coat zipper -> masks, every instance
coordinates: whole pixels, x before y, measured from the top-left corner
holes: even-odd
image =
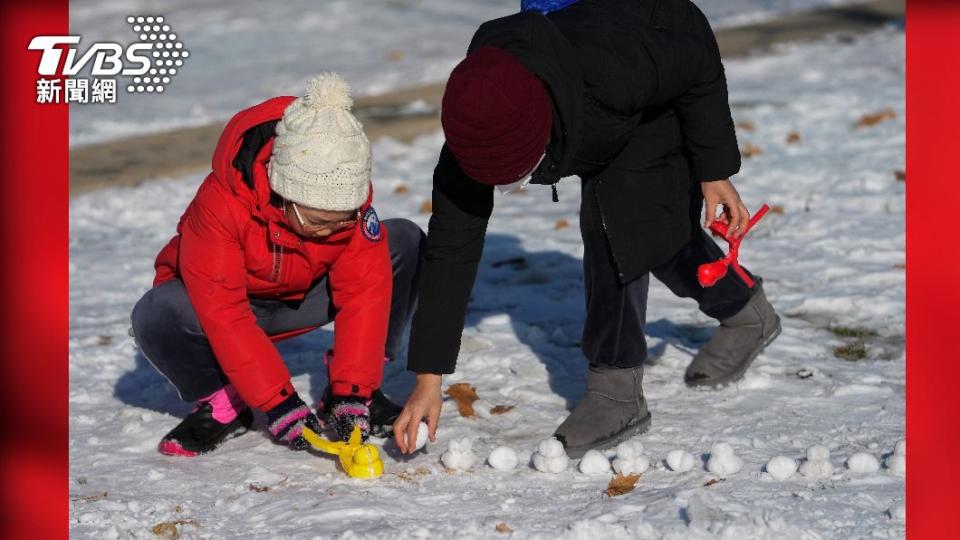
[[[623,273],[620,271],[613,248],[609,230],[608,230],[600,199],[599,191],[601,184],[600,178],[595,178],[596,184],[594,191],[594,197],[601,223],[605,239],[608,245],[613,263],[617,274],[622,281],[624,277]]]
[[[271,281],[278,283],[282,272],[283,252],[283,246],[273,242],[273,269]],[[279,232],[275,232],[275,239],[279,239]]]

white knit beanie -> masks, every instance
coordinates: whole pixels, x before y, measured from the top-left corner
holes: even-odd
[[[271,188],[284,198],[307,207],[323,210],[344,211],[357,209],[367,201],[371,172],[371,159],[370,144],[361,124],[351,113],[352,101],[349,87],[340,75],[333,73],[324,73],[308,82],[305,97],[296,99],[285,109],[282,120],[278,123],[268,173]]]

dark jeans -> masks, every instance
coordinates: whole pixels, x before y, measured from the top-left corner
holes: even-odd
[[[138,302],[132,312],[132,325],[138,346],[154,367],[170,381],[185,401],[193,401],[213,393],[229,382],[219,365],[198,320],[182,281],[175,279],[149,290]],[[397,358],[405,330],[416,305],[417,283],[420,267],[420,255],[425,242],[425,235],[417,225],[406,219],[392,219],[383,221],[389,232],[388,241],[393,268],[393,291],[385,353],[387,359]],[[330,297],[327,278],[323,277],[316,282],[301,302],[288,302],[250,298],[250,305],[260,327],[270,336],[290,331],[321,326],[334,321],[337,316]]]
[[[584,182],[580,223],[584,247],[584,274],[587,312],[581,343],[582,351],[591,364],[625,368],[639,366],[647,359],[647,348],[644,334],[649,282],[649,273],[625,284],[620,282],[613,257],[605,236],[591,182]],[[717,260],[724,255],[723,250],[696,224],[690,241],[666,263],[652,270],[652,274],[669,288],[677,296],[696,300],[701,311],[713,318],[722,320],[739,312],[747,303],[754,292],[732,271],[712,287],[704,288],[698,283],[697,270],[701,264]]]

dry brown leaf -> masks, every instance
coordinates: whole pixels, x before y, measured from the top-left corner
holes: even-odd
[[[890,107],[881,111],[874,113],[866,114],[861,117],[856,124],[855,127],[859,128],[866,127],[870,127],[886,121],[891,120],[896,118],[896,114]]]
[[[736,127],[745,131],[752,132],[756,130],[755,124],[751,121],[741,121],[736,123]]]
[[[179,513],[180,513],[183,511],[182,506],[178,504],[174,509],[174,512]]]
[[[99,335],[98,338],[97,344],[100,346],[106,346],[111,344],[112,342],[112,336],[106,335]]]
[[[558,219],[555,224],[554,229],[556,230],[560,230],[568,228],[570,225],[569,221],[565,219]]]
[[[104,499],[108,496],[108,491],[103,491],[96,494],[78,497],[73,499],[74,502],[92,502]]]
[[[391,62],[397,62],[401,61],[405,58],[405,54],[402,50],[394,49],[387,52],[385,56],[386,59]]]
[[[894,173],[896,180],[903,182],[907,181],[906,180],[906,172],[902,170],[895,170]]]
[[[269,492],[271,488],[270,486],[262,486],[254,483],[249,484],[249,489],[251,492],[262,493]]]
[[[506,413],[514,409],[514,406],[497,405],[493,407],[489,411],[491,415],[501,415]]]
[[[479,398],[474,387],[467,383],[456,383],[448,387],[445,393],[455,400],[460,414],[464,417],[473,417],[476,415],[472,404]]]
[[[626,494],[634,490],[637,483],[641,477],[641,475],[637,474],[624,475],[619,473],[611,479],[605,492],[607,496],[612,497]]]
[[[800,134],[795,131],[791,131],[787,136],[786,140],[787,144],[796,144],[800,142],[801,138]]]
[[[725,480],[723,479],[714,478],[709,480],[704,484],[704,487],[709,487],[721,482]]]
[[[157,524],[152,528],[152,532],[157,536],[169,540],[174,540],[180,537],[180,533],[179,526],[187,525],[191,525],[198,528],[201,527],[200,523],[193,519],[186,519],[180,520],[162,522]]]
[[[425,467],[419,467],[413,471],[402,471],[396,474],[397,478],[402,481],[415,484],[419,484],[419,478],[427,475],[431,472]]]
[[[408,186],[407,185],[403,183],[399,183],[394,187],[393,192],[395,194],[404,194],[409,192],[410,191]]]
[[[904,263],[898,263],[894,265],[894,268],[899,269],[906,269],[906,264]]]
[[[741,153],[744,158],[750,158],[759,155],[763,153],[762,149],[756,145],[752,143],[748,143],[742,148]]]
[[[785,213],[785,207],[781,205],[774,205],[770,207],[770,213],[778,215],[784,215]]]
[[[513,532],[513,529],[509,527],[506,523],[500,522],[502,523],[497,524],[495,528],[497,532],[506,534],[507,533]]]
[[[433,213],[432,212],[432,201],[428,199],[422,203],[422,204],[420,208],[420,213],[427,214]]]

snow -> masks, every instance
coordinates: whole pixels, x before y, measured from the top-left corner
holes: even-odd
[[[70,144],[81,145],[134,135],[226,120],[236,111],[274,95],[300,93],[307,79],[327,70],[341,73],[359,95],[378,94],[415,85],[442,82],[467,48],[470,37],[481,22],[519,11],[520,0],[449,1],[443,0],[348,0],[265,2],[261,0],[236,0],[200,3],[190,0],[73,0],[70,5],[70,32],[82,36],[82,42],[112,41],[127,45],[136,38],[125,18],[131,14],[162,14],[190,55],[162,94],[129,94],[119,89],[117,104],[70,107]],[[756,22],[774,17],[780,13],[829,5],[850,4],[864,0],[701,0],[697,3],[717,27]],[[125,87],[130,78],[120,77],[118,87]]]
[[[798,463],[792,458],[784,456],[775,456],[768,461],[765,466],[765,470],[774,480],[783,481],[789,479],[798,471]]]
[[[499,471],[507,471],[514,470],[517,466],[519,462],[519,458],[517,452],[512,448],[505,446],[500,446],[492,450],[487,460],[488,464],[493,468]]]
[[[544,473],[557,474],[563,472],[568,468],[570,460],[565,451],[562,444],[555,438],[551,437],[540,442],[535,453],[532,455],[532,462],[536,470]]]
[[[418,427],[415,444],[415,450],[420,450],[425,447],[428,441],[429,433],[429,428],[425,422],[420,422]]]
[[[589,475],[602,475],[611,473],[611,465],[610,461],[604,454],[597,450],[588,450],[581,459],[578,468],[581,473]]]
[[[859,452],[850,456],[847,461],[846,464],[851,473],[860,474],[873,474],[880,470],[880,462],[874,455],[864,452]]]
[[[673,449],[667,455],[666,462],[670,470],[677,472],[687,472],[693,469],[695,465],[695,459],[693,455],[685,450],[681,449]]]
[[[445,453],[441,455],[441,463],[448,469],[454,471],[462,471],[470,469],[476,461],[476,456],[472,449],[472,440],[466,438],[450,441],[448,449]]]
[[[735,455],[734,449],[729,443],[723,442],[713,443],[710,452],[710,456],[706,464],[706,467],[708,471],[723,478],[737,473],[743,468],[744,464],[743,460]]]
[[[783,318],[783,333],[755,362],[742,382],[716,391],[689,390],[682,381],[683,371],[716,324],[652,279],[644,391],[654,422],[639,439],[655,464],[677,448],[690,452],[690,471],[680,474],[653,466],[626,496],[605,497],[608,477],[583,475],[567,467],[557,474],[541,474],[528,465],[540,441],[550,436],[585,390],[586,365],[576,343],[583,320],[582,249],[577,228],[579,185],[574,179],[559,183],[560,204],[551,203],[548,188],[498,198],[465,329],[457,373],[443,383],[469,382],[487,403],[516,407],[508,414],[464,419],[450,402],[443,405],[438,443],[406,457],[384,444],[385,476],[373,482],[346,478],[332,457],[288,450],[271,442],[258,415],[255,430],[200,458],[183,460],[157,454],[156,442],[190,410],[138,352],[128,334],[130,309],[151,284],[154,254],[167,242],[203,174],[86,194],[70,200],[70,524],[72,538],[155,538],[150,528],[165,521],[194,520],[201,526],[181,525],[183,536],[291,538],[493,537],[497,523],[507,523],[520,538],[901,538],[905,479],[885,471],[861,475],[839,467],[825,475],[796,477],[787,483],[761,481],[761,467],[772,455],[801,456],[814,444],[826,447],[838,463],[859,450],[882,455],[904,438],[904,184],[892,172],[904,168],[904,43],[902,31],[885,30],[852,40],[838,39],[781,48],[776,53],[725,62],[735,121],[754,123],[754,131],[738,130],[739,142],[759,145],[764,153],[746,160],[734,181],[751,209],[766,201],[784,210],[767,216],[742,244],[741,260],[764,277],[764,288]],[[429,216],[421,213],[442,137],[435,133],[405,145],[385,139],[373,148],[377,209],[382,218],[408,216],[425,228]],[[328,328],[279,344],[298,391],[310,405],[318,402],[327,382],[322,356],[333,340]],[[486,466],[448,475],[438,459],[452,441],[469,438],[478,457],[501,445],[517,450],[519,466],[507,475]],[[706,487],[712,475],[699,467],[714,441],[728,441],[746,465],[742,472]],[[414,384],[401,359],[386,365],[385,392],[402,401]],[[838,327],[867,329],[864,359],[836,358],[835,348],[858,343],[835,332]],[[891,107],[896,118],[869,128],[852,128],[861,116]],[[784,142],[791,130],[802,136],[799,145]],[[409,193],[392,193],[396,181],[409,186]]]
[[[650,468],[650,460],[644,453],[644,448],[642,442],[636,439],[621,442],[616,448],[616,457],[612,463],[615,472],[625,475],[632,474],[643,474]]]
[[[888,470],[893,474],[901,477],[905,477],[907,464],[906,457],[906,440],[896,442],[893,454],[887,457],[885,464]]]

